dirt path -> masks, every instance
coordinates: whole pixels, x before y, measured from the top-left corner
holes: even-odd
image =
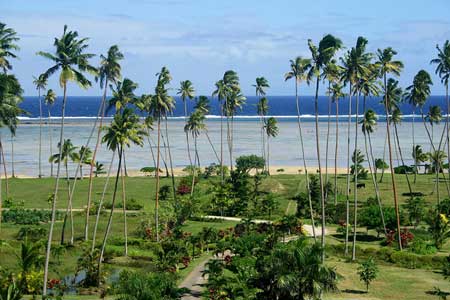
[[[186,288],[190,291],[183,295],[181,299],[184,300],[188,300],[201,299],[203,289],[203,285],[206,283],[206,279],[202,275],[205,268],[205,264],[212,258],[208,257],[192,270],[179,286],[181,288]]]

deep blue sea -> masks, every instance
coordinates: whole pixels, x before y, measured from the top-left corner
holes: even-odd
[[[96,117],[101,100],[101,97],[89,97],[69,96],[67,101],[66,112],[66,117],[77,118],[91,118]],[[269,115],[274,116],[281,117],[281,119],[288,119],[296,116],[295,96],[267,96],[269,103]],[[245,104],[237,114],[240,119],[257,119],[256,105],[258,98],[254,96],[248,96]],[[29,113],[23,117],[33,119],[39,117],[39,112],[38,97],[26,97],[20,107]],[[314,117],[314,96],[300,96],[301,115],[306,119]],[[366,99],[366,107],[371,108],[382,118],[385,114],[384,107],[380,102],[383,98],[375,97]],[[443,114],[447,111],[445,96],[431,96],[424,107],[424,112],[428,112],[428,106],[437,105],[441,106]],[[326,116],[328,113],[328,96],[319,96],[319,115]],[[176,107],[173,113],[172,117],[180,117],[184,116],[184,110],[182,101],[179,97],[175,97],[176,103]],[[62,99],[60,96],[51,108],[51,113],[52,117],[61,117],[61,109]],[[220,115],[218,100],[215,98],[210,100],[211,109],[209,118]],[[348,99],[343,99],[339,101],[339,114],[343,117],[348,115]],[[401,108],[405,119],[409,119],[413,113],[413,107],[407,103],[402,103]],[[355,114],[356,104],[356,100],[354,96],[352,99],[352,114]],[[188,110],[191,111],[196,100],[188,101]],[[361,96],[359,108],[359,113],[361,116],[363,109],[363,100]],[[47,117],[47,107],[43,104],[43,114]],[[335,105],[333,102],[331,112],[335,115]]]

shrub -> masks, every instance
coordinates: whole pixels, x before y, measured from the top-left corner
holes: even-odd
[[[370,283],[377,278],[378,274],[379,271],[377,266],[372,257],[371,257],[359,265],[358,269],[358,273],[360,277],[360,281],[364,282],[366,286],[366,290],[368,293]]]
[[[138,201],[136,199],[132,198],[126,200],[126,210],[142,210],[143,206],[142,204],[138,203]],[[115,208],[123,208],[123,204],[121,201],[117,201],[115,204]],[[104,207],[107,209],[111,209],[112,207],[112,203],[110,202],[108,202],[104,204]]]
[[[410,242],[414,241],[414,234],[410,232],[407,228],[403,228],[400,233],[400,237],[402,245],[403,248],[407,248]],[[398,239],[397,235],[397,231],[393,230],[391,230],[387,233],[386,238],[386,244],[390,246],[396,243]]]
[[[4,222],[17,224],[28,225],[36,225],[40,223],[45,223],[51,221],[51,211],[47,210],[28,209],[16,208],[11,209],[3,212],[2,215],[2,221]],[[60,211],[56,211],[56,219],[61,220],[64,214]]]
[[[32,241],[36,241],[41,239],[45,237],[47,234],[47,229],[42,227],[34,226],[24,226],[19,229],[19,230],[17,234],[17,239],[21,240],[25,240],[27,239]]]
[[[402,166],[394,167],[394,173],[397,174],[413,174],[414,172],[414,168],[413,166],[401,165]]]
[[[448,220],[445,214],[440,214],[433,212],[430,217],[428,221],[429,225],[429,231],[432,236],[432,238],[437,249],[440,249],[443,245],[450,235],[449,221]]]
[[[410,250],[411,252],[416,254],[423,255],[435,254],[437,251],[436,247],[427,243],[422,239],[415,239],[410,248]]]

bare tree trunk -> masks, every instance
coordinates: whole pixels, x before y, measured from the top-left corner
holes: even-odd
[[[223,115],[223,105],[221,101],[220,106],[220,111],[221,109],[220,116],[220,156],[221,175],[221,179],[222,185],[224,182],[224,174],[223,155]]]
[[[394,131],[397,142],[398,150],[401,162],[402,162],[402,165],[406,166],[405,162],[404,161],[401,148],[400,143],[398,132],[397,125],[398,124],[394,123]],[[409,177],[406,170],[405,169],[405,174],[409,191],[411,199],[413,196],[412,187],[410,182]]]
[[[325,185],[327,185],[329,181],[328,177],[329,173],[328,168],[329,145],[330,130],[331,118],[331,110],[332,102],[331,95],[329,95],[328,100],[328,109],[327,128],[326,146],[325,163],[325,171],[326,169],[325,178]],[[328,201],[328,193],[326,189],[325,194],[325,201]],[[329,81],[328,84],[328,88],[329,90],[331,84]]]
[[[104,186],[102,194],[100,201],[98,205],[98,209],[96,215],[96,219],[93,232],[92,241],[91,253],[94,251],[95,247],[96,237],[98,225],[102,209],[103,203],[108,185],[115,156],[116,152],[114,151],[112,155],[111,161],[109,166],[106,180]]]
[[[160,143],[161,135],[160,137],[161,132],[161,128],[160,124],[161,122],[161,118],[162,117],[158,116],[158,122],[157,131],[158,135],[157,142],[157,161],[156,170],[157,168],[156,177],[156,183],[155,194],[156,192],[155,201],[155,219],[156,237],[156,241],[159,242],[159,192],[160,178],[159,174],[160,156]]]
[[[5,179],[5,195],[7,199],[9,196],[9,182],[7,170],[6,162],[3,145],[0,137],[0,146],[1,156],[3,164],[4,173]]]
[[[61,167],[62,147],[60,147],[59,152],[59,162],[58,160],[56,179],[52,202],[52,213],[49,232],[46,253],[45,261],[44,266],[43,291],[43,296],[44,298],[47,294],[48,269],[51,251],[51,246],[53,235],[53,231],[56,218],[56,209],[57,195],[59,188],[60,171]],[[64,129],[64,121],[66,100],[67,100],[66,96],[67,86],[64,82],[63,89],[63,97],[62,112],[61,123],[60,136],[59,140],[61,145],[63,145]]]
[[[119,178],[122,166],[122,162],[123,154],[121,146],[119,146],[118,153],[119,161],[117,169],[113,194],[112,200],[112,204],[108,221],[103,240],[99,258],[97,271],[98,269],[98,286],[100,286],[101,282],[100,283],[101,277],[101,265],[103,261],[104,252],[105,250],[108,237],[111,227],[114,210],[117,191]]]
[[[167,142],[167,147],[169,159],[170,168],[171,170],[171,175],[172,185],[173,195],[176,208],[177,206],[177,201],[176,188],[174,174],[172,159],[170,145],[168,133],[168,120],[166,115],[165,117],[165,135]]]
[[[14,150],[14,136],[11,132],[11,169],[12,173],[11,174],[12,178],[15,178],[15,167]]]
[[[412,132],[413,150],[413,157],[414,156],[415,156],[415,114],[416,110],[415,105],[413,109],[412,126]],[[414,157],[413,158],[414,160],[415,169],[414,172],[414,183],[416,183],[417,176],[418,170],[417,159]]]
[[[353,234],[352,257],[353,262],[356,258],[356,252],[357,232],[357,225],[358,191],[357,187],[358,181],[358,165],[357,156],[358,146],[358,142],[359,110],[359,102],[360,92],[357,86],[355,86],[356,97],[355,128],[355,142],[354,153],[355,157],[354,168],[354,211]]]
[[[42,107],[41,94],[41,90],[42,89],[38,88],[38,93],[39,111],[39,164],[38,162],[39,166],[38,177],[41,178],[42,176]]]
[[[125,182],[124,171],[122,167],[121,169],[121,173],[122,191],[122,203],[124,222],[124,237],[125,241],[124,248],[124,255],[127,256],[128,256],[128,237],[127,220],[127,216],[126,197]]]
[[[346,221],[345,244],[345,255],[348,255],[349,239],[349,224],[350,220],[349,219],[350,208],[349,204],[350,198],[349,192],[350,194],[350,140],[350,136],[351,116],[351,112],[352,106],[351,108],[352,102],[351,104],[352,98],[352,85],[350,82],[349,102],[348,113],[347,136],[347,175],[346,198]]]
[[[192,171],[192,176],[191,191],[190,195],[193,196],[195,185],[195,181],[197,165],[196,166],[198,157],[197,152],[197,136],[195,133],[194,138],[194,144],[195,150],[194,163]]]
[[[50,108],[48,108],[48,129],[49,137],[50,151],[50,155],[54,154],[53,153],[53,147],[52,136],[51,119],[51,115]],[[53,177],[53,163],[50,163],[51,173],[51,175],[49,176]]]
[[[210,145],[216,157],[216,158],[220,164],[220,159],[216,150],[214,146],[214,145],[211,140],[207,129],[205,129],[205,134]]]
[[[189,137],[188,132],[185,132],[186,139],[187,151],[188,156],[190,165],[192,166],[192,160],[191,156],[190,149]],[[188,119],[187,116],[187,103],[183,97],[184,108],[185,122],[186,124]]]

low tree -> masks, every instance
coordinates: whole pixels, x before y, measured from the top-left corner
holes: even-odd
[[[424,199],[425,198],[417,197],[412,197],[407,199],[405,207],[407,209],[408,213],[408,218],[411,223],[414,227],[414,229],[419,225],[423,218],[425,214],[426,203]]]
[[[366,292],[369,292],[369,286],[371,282],[377,278],[379,271],[379,270],[376,264],[373,259],[374,258],[370,258],[363,262],[362,262],[358,268],[358,274],[360,278],[360,281],[364,282],[366,286]]]

